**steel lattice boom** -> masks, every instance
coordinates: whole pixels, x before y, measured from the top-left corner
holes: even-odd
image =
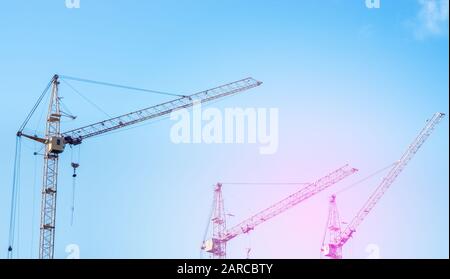
[[[204,91],[188,96],[183,97],[167,102],[123,115],[110,119],[63,133],[66,143],[75,145],[80,144],[84,139],[106,133],[118,129],[145,121],[151,119],[169,114],[174,111],[181,109],[190,107],[197,103],[206,102],[210,101],[230,95],[256,87],[263,83],[252,78],[247,78],[241,80]]]
[[[336,238],[334,243],[330,243],[330,251],[340,252],[343,246],[352,236],[356,229],[364,220],[371,211],[386,192],[398,176],[403,170],[417,152],[433,131],[438,123],[439,123],[446,114],[438,112],[434,114],[432,118],[428,120],[425,126],[421,131],[402,156],[400,160],[396,162],[392,168],[363,206],[342,233]],[[338,254],[330,253],[328,256],[331,258],[339,258],[342,257]]]
[[[325,176],[315,182],[310,184],[299,191],[276,203],[270,207],[261,211],[258,213],[227,230],[222,240],[227,241],[241,234],[246,233],[254,229],[258,225],[276,216],[293,207],[303,201],[311,197],[337,183],[348,176],[357,172],[357,169],[350,167],[347,165]]]

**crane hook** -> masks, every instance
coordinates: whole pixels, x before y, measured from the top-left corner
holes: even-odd
[[[73,168],[73,173],[72,178],[73,176],[72,193],[72,199],[71,216],[71,226],[73,223],[74,218],[75,202],[75,194],[76,176],[77,178],[76,170],[80,165],[77,163],[72,162],[71,165]]]
[[[72,166],[74,171],[73,172],[72,178],[73,176],[74,178],[77,177],[76,170],[80,165],[77,163],[72,162],[71,165]]]

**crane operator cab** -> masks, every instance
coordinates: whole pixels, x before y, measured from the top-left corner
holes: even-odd
[[[50,137],[47,141],[47,153],[59,154],[63,152],[65,147],[65,142],[64,137],[60,136],[52,136],[54,137]]]
[[[220,248],[220,240],[213,238],[211,239],[207,239],[209,240],[204,241],[202,248],[205,252],[211,253],[215,253],[219,252]]]

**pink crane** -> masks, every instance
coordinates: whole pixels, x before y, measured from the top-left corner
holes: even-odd
[[[324,242],[321,249],[322,255],[329,258],[336,259],[342,259],[342,248],[352,236],[356,229],[365,219],[405,167],[427,139],[437,125],[446,114],[440,112],[434,114],[432,118],[427,121],[426,125],[408,148],[399,161],[395,163],[387,175],[382,181],[357,214],[344,230],[343,232],[340,227],[339,216],[336,204],[336,198],[334,194],[330,200],[329,214],[327,224],[327,230],[326,235],[328,234],[330,238],[324,237]]]
[[[227,242],[240,235],[249,232],[259,225],[293,207],[303,201],[319,193],[358,171],[357,169],[345,165],[325,176],[313,183],[308,184],[307,186],[291,195],[254,215],[229,229],[226,228],[226,220],[222,195],[222,184],[218,183],[214,190],[214,201],[211,221],[213,226],[213,234],[211,238],[203,242],[202,249],[207,252],[212,254],[213,258],[226,258],[226,248]]]

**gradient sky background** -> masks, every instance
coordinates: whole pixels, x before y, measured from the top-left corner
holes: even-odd
[[[347,163],[360,169],[359,173],[259,227],[250,235],[237,238],[229,243],[228,257],[245,258],[247,246],[252,248],[251,258],[318,258],[327,215],[329,195],[397,160],[435,111],[448,112],[449,80],[448,1],[433,7],[429,1],[401,0],[381,0],[381,9],[367,9],[363,0],[221,1],[196,0],[186,1],[131,1],[81,0],[81,9],[66,9],[64,0],[40,1],[2,1],[0,6],[0,90],[2,98],[0,143],[3,150],[0,163],[0,257],[6,257],[15,133],[43,89],[54,73],[126,84],[170,92],[192,93],[249,76],[264,82],[263,86],[213,104],[218,108],[235,107],[279,107],[280,120],[278,153],[268,156],[259,154],[257,145],[173,145],[170,140],[171,120],[155,121],[146,126],[88,140],[74,154],[81,154],[74,224],[70,225],[72,192],[71,149],[67,148],[60,161],[60,170],[55,257],[66,258],[65,246],[73,243],[79,245],[81,258],[197,258],[211,205],[213,184],[217,182],[264,181],[310,182]],[[346,258],[368,258],[367,245],[377,244],[382,258],[449,258],[449,120],[445,118],[343,250]],[[23,140],[19,221],[15,255],[21,258],[37,257],[42,158],[31,155],[39,145]],[[235,215],[227,221],[231,225],[297,190],[296,186],[248,186],[224,185],[226,211]],[[75,87],[109,114],[116,115],[168,100],[163,97],[70,82]],[[104,115],[87,103],[63,83],[60,91],[65,104],[78,120],[63,122],[63,130],[104,119]],[[381,179],[381,175],[339,195],[338,202],[342,219],[349,222]],[[43,131],[40,106],[27,131]]]

